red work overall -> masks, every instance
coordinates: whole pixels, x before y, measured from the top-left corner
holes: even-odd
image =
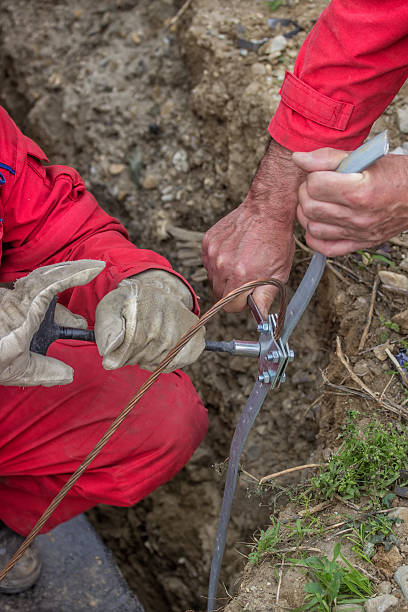
[[[104,295],[116,287],[120,280],[148,269],[157,268],[174,273],[168,261],[151,251],[138,249],[128,241],[126,232],[119,222],[105,213],[86,189],[79,174],[71,168],[63,166],[43,166],[42,162],[48,160],[40,148],[21,133],[6,112],[0,109],[0,282],[12,281],[41,266],[63,261],[83,259],[104,259],[107,268],[90,284],[64,292],[59,299],[69,309],[85,317],[92,328],[96,305]],[[73,384],[63,386],[27,388],[0,386],[0,519],[23,536],[28,533],[54,496],[103,434],[112,420],[130,400],[149,373],[135,366],[129,366],[113,371],[104,370],[95,344],[70,341],[56,341],[47,354],[72,366],[75,372]],[[176,474],[188,460],[205,435],[207,428],[207,412],[185,373],[177,371],[170,374],[163,374],[133,410],[131,414],[53,514],[43,532],[99,503],[126,506],[134,504]]]

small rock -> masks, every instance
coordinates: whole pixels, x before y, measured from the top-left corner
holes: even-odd
[[[379,583],[377,587],[377,590],[379,594],[390,594],[392,589],[392,585],[390,582],[386,581],[383,581]]]
[[[406,333],[408,332],[408,309],[399,313],[392,317],[392,322],[393,322],[397,323],[399,327],[401,332]]]
[[[379,276],[381,281],[385,287],[391,290],[397,290],[408,292],[408,277],[404,275],[384,270],[379,272]]]
[[[387,578],[391,578],[397,567],[403,562],[403,558],[398,549],[394,544],[389,551],[385,551],[384,547],[380,545],[379,549],[372,559],[373,562],[379,570],[381,570]]]
[[[408,133],[408,105],[396,110],[398,111],[397,112],[398,126],[400,131],[404,133]]]
[[[124,170],[125,169],[125,165],[123,164],[111,164],[109,167],[109,171],[111,175],[117,175],[121,174]]]
[[[254,63],[251,67],[251,72],[255,75],[263,75],[266,73],[266,69],[265,65],[258,62],[256,63]]]
[[[400,588],[403,594],[404,598],[408,601],[408,565],[401,565],[396,571],[394,575],[394,579]]]
[[[408,272],[408,257],[405,257],[400,263],[399,265],[400,269],[406,272]],[[407,154],[407,152],[404,153]]]
[[[189,168],[188,162],[187,159],[187,152],[183,149],[179,149],[174,155],[172,159],[173,164],[176,169],[180,172],[184,172],[184,173],[188,172]]]
[[[285,48],[287,44],[287,39],[282,35],[277,35],[265,44],[262,48],[263,53],[273,57],[278,57]]]
[[[173,111],[175,107],[174,102],[170,101],[172,100],[168,100],[161,106],[160,113],[161,118],[166,118],[170,116]]]
[[[142,187],[147,190],[155,189],[157,186],[158,182],[157,178],[153,175],[151,174],[147,174],[143,180],[142,183]]]
[[[398,604],[398,600],[395,596],[388,594],[384,594],[370,599],[365,602],[364,607],[365,612],[384,612],[389,609],[389,608]]]
[[[129,193],[127,190],[122,190],[118,193],[117,198],[119,202],[121,202],[126,198]]]
[[[133,32],[131,35],[131,39],[135,45],[139,45],[141,43],[141,39],[138,33],[137,32]]]
[[[388,356],[385,349],[387,349],[391,350],[391,346],[388,342],[386,343],[378,346],[373,349],[373,352],[376,358],[381,361],[385,361],[388,357]]]
[[[403,541],[408,538],[408,507],[398,507],[394,509],[388,514],[389,518],[397,519],[398,521],[393,528],[396,535]]]
[[[60,86],[62,81],[62,77],[61,76],[58,72],[55,72],[50,75],[48,79],[48,83],[52,89],[58,89]]]
[[[370,373],[369,366],[368,368],[368,363],[364,360],[359,360],[355,365],[353,369],[355,374],[357,374],[357,376],[363,376]]]

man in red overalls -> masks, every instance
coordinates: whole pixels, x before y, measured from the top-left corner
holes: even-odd
[[[42,166],[47,159],[39,147],[20,132],[5,110],[0,108],[0,283],[18,280],[14,289],[0,287],[0,553],[0,563],[2,567],[34,525],[51,500],[99,439],[113,420],[168,351],[197,319],[198,308],[195,294],[183,278],[173,271],[168,261],[154,252],[137,248],[129,242],[124,228],[99,207],[75,170],[64,166]],[[54,513],[43,530],[48,530],[99,503],[126,506],[134,504],[174,475],[185,465],[207,431],[207,412],[186,374],[176,369],[196,360],[205,345],[203,331],[186,346],[134,409],[125,422]],[[97,344],[72,341],[56,341],[45,357],[29,352],[31,339],[43,318],[52,297],[59,294],[59,303],[56,313],[57,323],[73,327],[94,327]],[[30,549],[0,585],[2,592],[18,592],[32,585],[40,573],[40,562],[35,549]]]

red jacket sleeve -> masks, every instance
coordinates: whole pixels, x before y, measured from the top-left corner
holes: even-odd
[[[408,76],[408,1],[403,0],[333,0],[323,12],[301,48],[295,65],[294,74],[287,72],[281,90],[281,102],[269,126],[270,135],[282,145],[293,151],[307,151],[326,146],[351,150],[360,145],[368,134],[373,123],[390,103]]]
[[[96,305],[104,295],[116,287],[120,280],[148,269],[163,269],[182,277],[173,271],[170,264],[165,258],[150,250],[139,249],[128,240],[127,232],[118,220],[105,213],[98,205],[94,197],[86,189],[80,176],[74,169],[64,166],[44,166],[42,162],[48,160],[38,145],[22,134],[5,111],[0,108],[0,219],[0,240],[2,236],[2,250],[0,266],[0,281],[9,282],[27,274],[38,267],[64,261],[83,259],[97,259],[106,261],[106,268],[91,284],[64,292],[59,299],[74,312],[86,317],[93,324]],[[199,311],[195,297],[195,312]]]

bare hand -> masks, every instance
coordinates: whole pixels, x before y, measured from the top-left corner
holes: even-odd
[[[297,200],[297,190],[303,174],[292,161],[291,153],[276,143],[272,142],[262,161],[246,198],[240,206],[222,219],[207,232],[203,240],[203,263],[207,270],[216,297],[220,298],[239,286],[253,280],[274,278],[286,282],[289,275],[294,251],[293,230]],[[277,292],[276,288],[269,286],[257,288],[254,292],[254,298],[264,317],[268,312],[271,304]],[[228,305],[225,310],[236,312],[243,310],[246,304],[246,295],[242,295]]]
[[[348,153],[327,148],[308,153],[293,153],[293,161],[303,170],[310,173],[299,189],[299,205],[297,209],[297,218],[306,231],[306,242],[310,248],[330,257],[346,254],[362,248],[368,248],[379,244],[408,228],[408,156],[390,155],[384,157],[362,173],[344,174],[332,172]]]

